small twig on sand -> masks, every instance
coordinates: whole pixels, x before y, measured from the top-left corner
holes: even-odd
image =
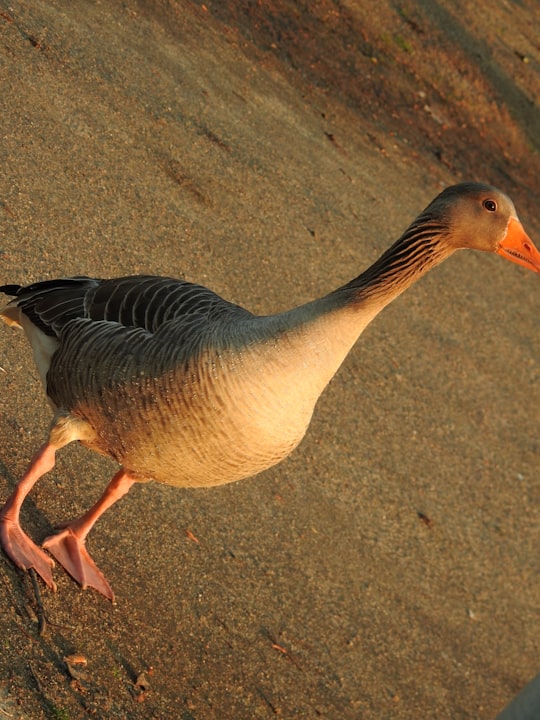
[[[42,684],[39,678],[30,661],[27,662],[28,666],[36,684],[39,692],[46,697],[43,688]]]
[[[42,636],[45,629],[46,623],[46,619],[39,586],[35,570],[31,567],[28,572],[29,572],[35,597],[37,607],[38,629],[38,635]]]

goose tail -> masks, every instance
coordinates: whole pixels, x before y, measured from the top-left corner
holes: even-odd
[[[18,292],[21,290],[22,286],[17,284],[7,284],[0,287],[0,292],[6,295],[14,297],[17,296]]]

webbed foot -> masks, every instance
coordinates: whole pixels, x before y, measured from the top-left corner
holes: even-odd
[[[55,591],[56,587],[52,575],[53,560],[34,543],[24,532],[21,528],[18,522],[8,518],[0,516],[0,544],[5,553],[15,565],[22,569],[27,570],[31,568],[40,576],[49,588]]]
[[[64,568],[83,588],[92,587],[110,600],[114,602],[114,593],[105,577],[90,556],[86,549],[84,540],[81,540],[71,528],[68,526],[44,540],[43,545]]]

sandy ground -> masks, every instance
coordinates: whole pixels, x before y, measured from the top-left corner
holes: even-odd
[[[539,630],[540,284],[537,276],[495,257],[461,252],[410,290],[370,325],[321,400],[308,436],[290,460],[257,478],[220,489],[182,491],[149,484],[135,488],[93,531],[88,545],[118,594],[114,606],[92,591],[83,592],[58,568],[56,595],[41,587],[41,611],[30,578],[0,556],[0,718],[242,720],[272,717],[337,720],[402,718],[491,719],[539,669]],[[463,179],[487,180],[510,193],[531,236],[539,243],[540,58],[537,0],[497,3],[441,0],[368,3],[350,0],[191,3],[184,0],[105,2],[0,0],[0,280],[21,283],[62,275],[168,274],[197,281],[256,312],[275,312],[324,293],[365,269],[442,187]],[[4,327],[0,335],[0,498],[8,495],[46,432],[50,414],[22,334]],[[75,446],[61,452],[56,469],[38,484],[24,508],[23,524],[37,541],[91,505],[114,471],[114,464]],[[65,657],[81,654],[88,664],[68,667]]]

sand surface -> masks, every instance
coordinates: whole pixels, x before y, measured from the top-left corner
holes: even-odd
[[[56,594],[41,587],[41,611],[30,577],[0,556],[0,717],[66,720],[82,718],[212,720],[270,718],[491,720],[539,669],[540,278],[500,258],[465,252],[456,255],[402,296],[369,327],[320,401],[308,437],[289,460],[256,478],[219,489],[185,491],[149,484],[136,487],[93,530],[88,546],[118,594],[114,606],[92,590],[84,592],[58,567]],[[531,237],[540,245],[538,178],[540,174],[540,61],[538,0],[498,3],[441,0],[367,3],[351,0],[242,2],[0,0],[0,281],[22,283],[65,275],[166,274],[197,281],[255,312],[272,313],[318,297],[357,274],[376,258],[443,186],[466,179],[486,180],[509,192]],[[22,333],[3,327],[0,336],[0,499],[11,491],[47,431],[50,413]],[[36,541],[92,504],[116,469],[113,463],[74,445],[60,452],[56,468],[37,485],[23,508],[23,525]],[[83,655],[87,665],[67,665],[65,657]]]

